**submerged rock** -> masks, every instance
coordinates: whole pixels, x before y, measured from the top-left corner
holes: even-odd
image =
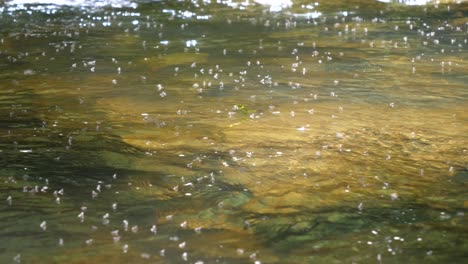
[[[467,185],[468,183],[468,169],[464,168],[458,168],[460,169],[456,169],[453,176],[453,180],[458,183],[465,185]]]

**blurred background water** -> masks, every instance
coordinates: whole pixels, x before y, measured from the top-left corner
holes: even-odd
[[[188,1],[147,1],[89,0],[41,1],[13,0],[0,3],[0,263],[419,263],[464,263],[467,259],[468,222],[465,213],[468,206],[467,135],[467,13],[467,1],[376,1],[372,0]]]

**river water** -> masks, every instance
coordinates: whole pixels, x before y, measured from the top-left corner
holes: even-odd
[[[448,1],[418,5],[422,1],[408,1],[410,6],[389,1],[356,0],[350,1],[61,1],[54,4],[19,0],[0,3],[0,263],[398,263],[461,263],[467,260],[468,245],[467,144],[468,126],[467,1]]]

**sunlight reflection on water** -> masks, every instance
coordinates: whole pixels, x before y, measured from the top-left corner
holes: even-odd
[[[111,6],[115,8],[128,7],[137,8],[138,4],[132,1],[122,0],[6,0],[6,4],[11,5],[37,4],[50,4],[54,5],[73,6],[85,6],[96,7]]]
[[[396,3],[408,5],[425,5],[431,3],[438,3],[441,1],[433,0],[378,0],[378,1],[386,3]],[[452,2],[457,3],[462,3],[460,2],[465,0],[463,0],[455,0]]]

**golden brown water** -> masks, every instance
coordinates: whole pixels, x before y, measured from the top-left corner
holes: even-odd
[[[0,263],[438,263],[462,263],[466,261],[468,227],[465,212],[468,206],[467,135],[467,2],[445,1],[438,5],[411,6],[367,0],[348,1],[284,1],[282,6],[233,1],[204,2],[123,2],[123,6],[86,7],[4,3],[0,5],[0,180]]]

